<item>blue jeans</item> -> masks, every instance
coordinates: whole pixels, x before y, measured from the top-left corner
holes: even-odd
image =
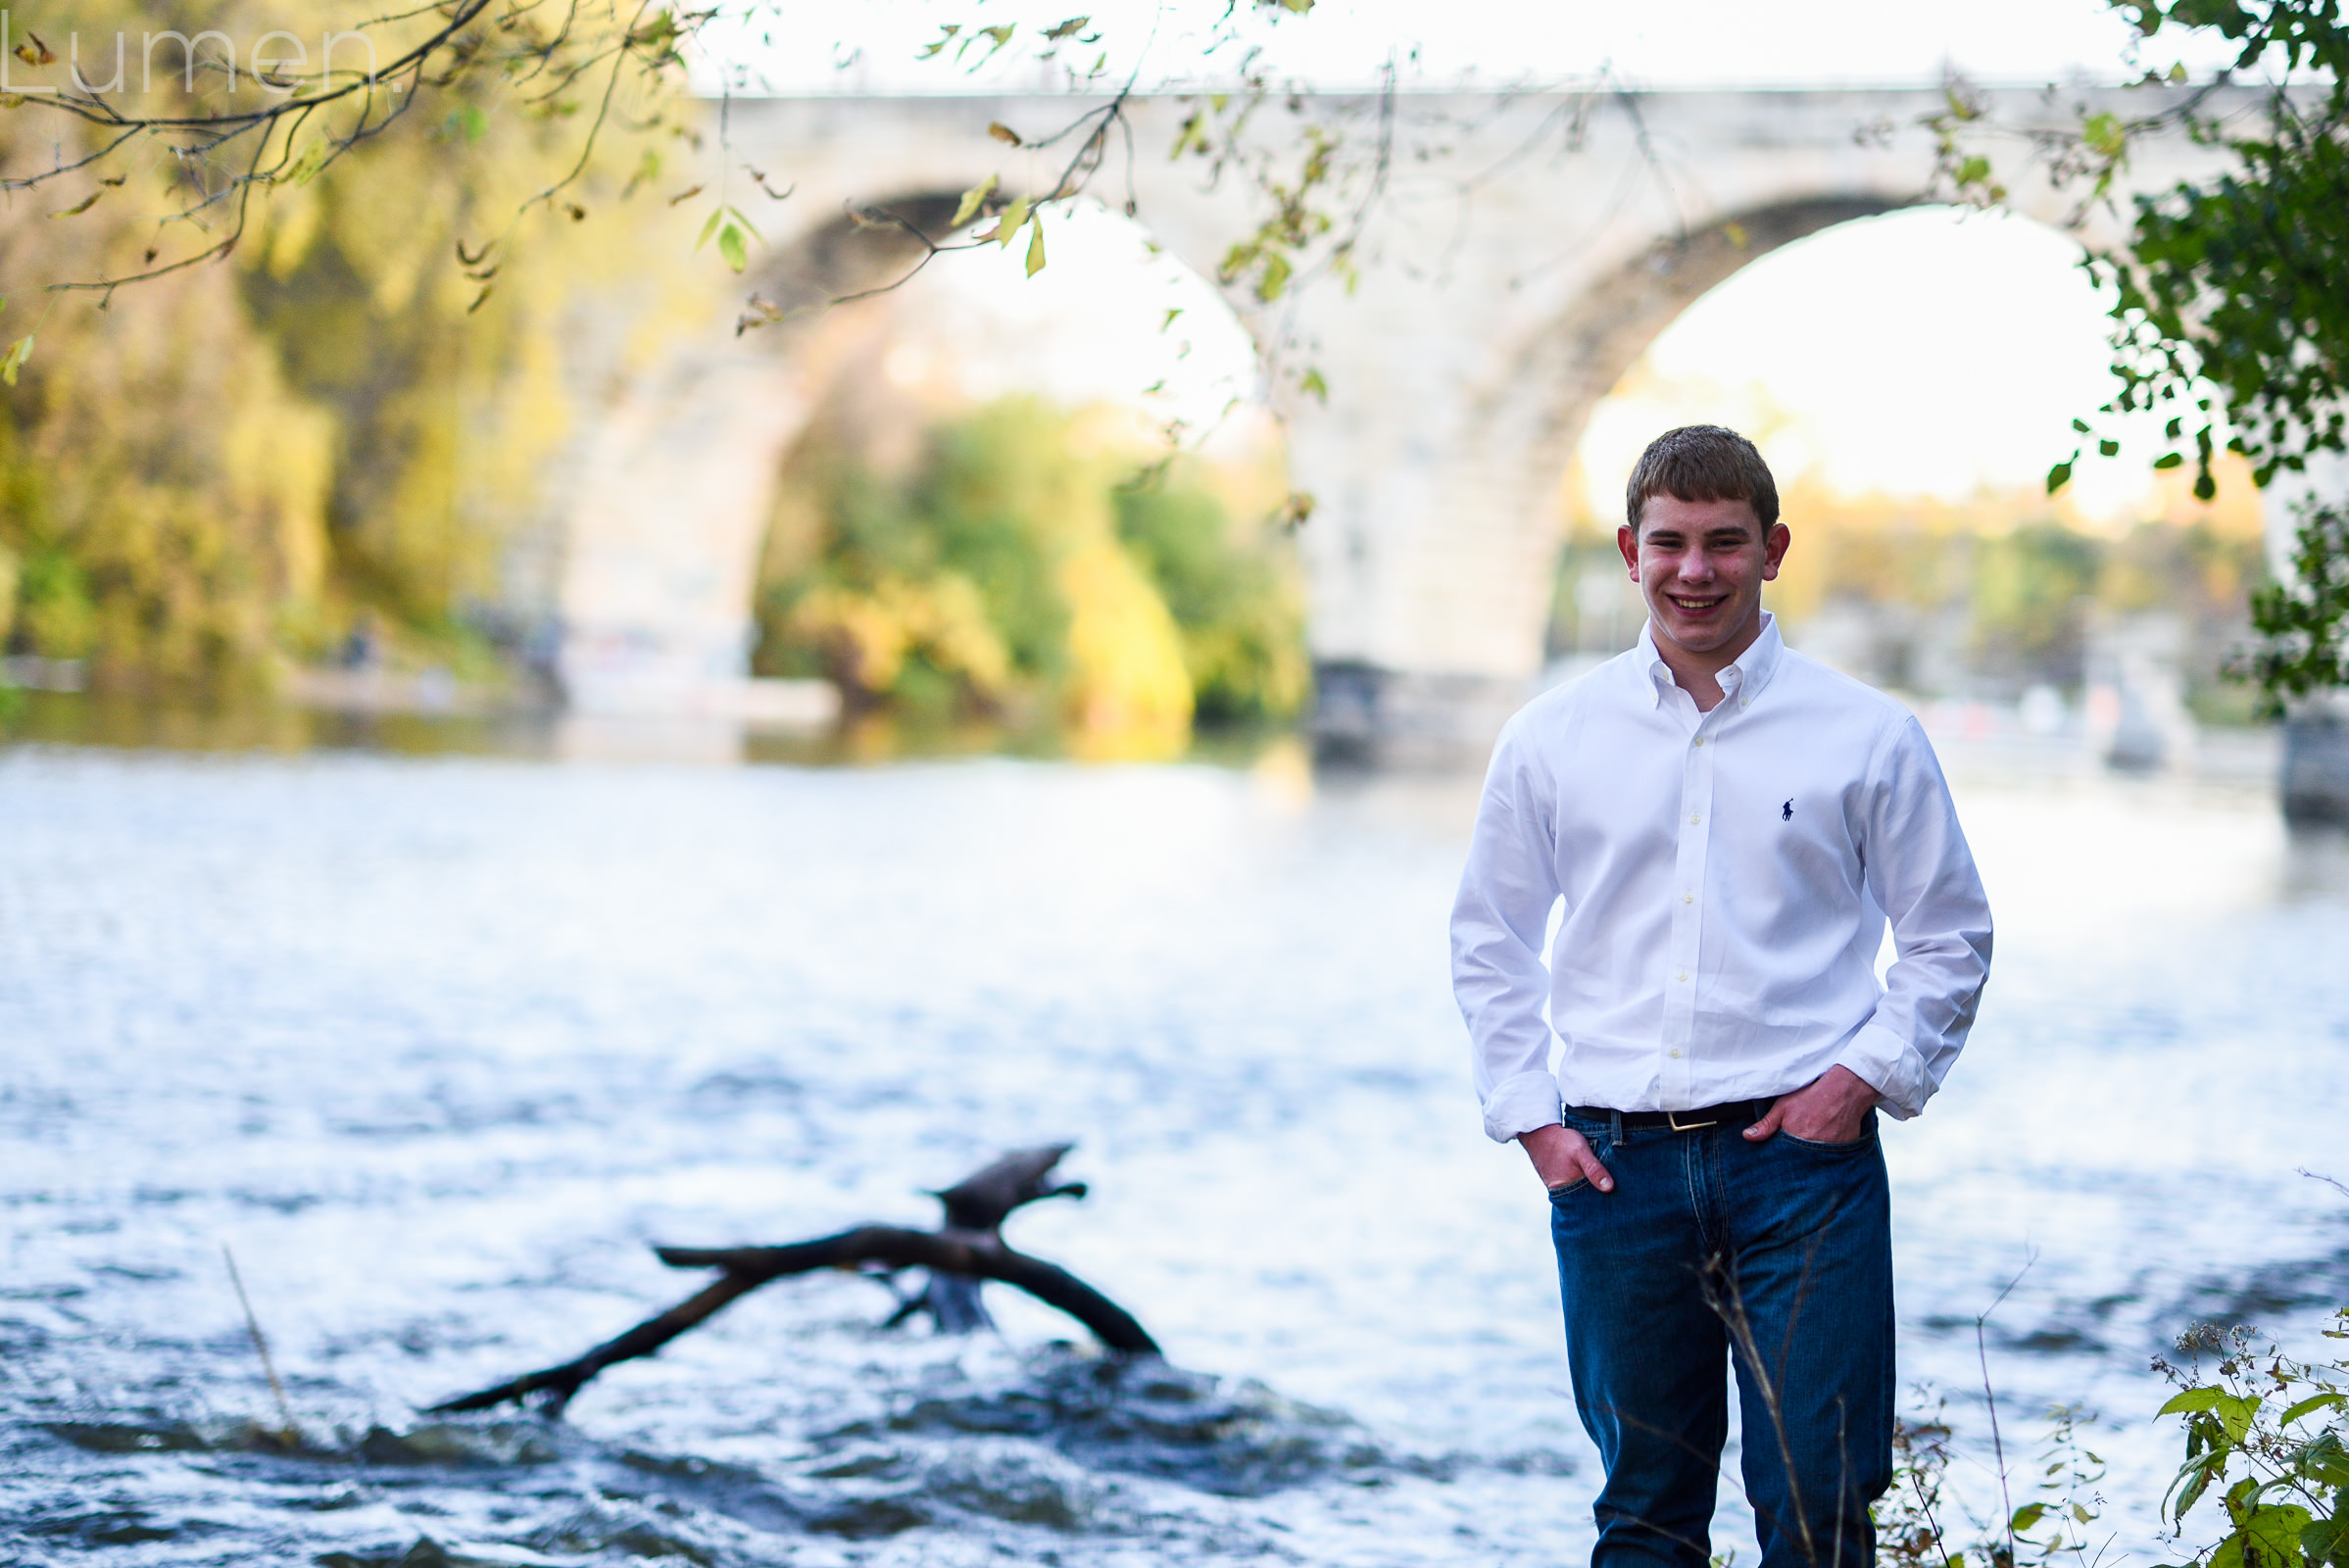
[[[1755,1512],[1763,1568],[1868,1568],[1875,1556],[1869,1505],[1890,1483],[1895,1386],[1887,1182],[1873,1111],[1861,1140],[1844,1146],[1808,1143],[1782,1133],[1758,1145],[1743,1139],[1744,1117],[1694,1132],[1627,1128],[1568,1111],[1566,1125],[1584,1136],[1617,1182],[1611,1194],[1578,1183],[1550,1195],[1577,1410],[1605,1462],[1606,1482],[1596,1501],[1593,1568],[1705,1568],[1727,1420],[1725,1359],[1737,1377],[1744,1489]]]

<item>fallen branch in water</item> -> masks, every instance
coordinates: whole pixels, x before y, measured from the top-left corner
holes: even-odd
[[[936,1232],[873,1224],[792,1245],[720,1249],[656,1247],[657,1255],[673,1268],[717,1267],[721,1275],[700,1293],[571,1360],[428,1407],[432,1413],[474,1411],[538,1396],[541,1413],[557,1418],[583,1385],[612,1364],[647,1356],[744,1295],[776,1279],[831,1268],[888,1274],[916,1266],[930,1271],[925,1290],[902,1301],[890,1325],[927,1310],[943,1332],[966,1332],[989,1322],[977,1296],[980,1281],[993,1280],[1015,1287],[1083,1323],[1109,1351],[1157,1355],[1159,1348],[1131,1313],[1058,1265],[1012,1250],[1001,1239],[1000,1226],[1011,1210],[1048,1197],[1084,1197],[1083,1183],[1047,1186],[1052,1171],[1071,1145],[1013,1152],[936,1196],[946,1209],[946,1225]]]

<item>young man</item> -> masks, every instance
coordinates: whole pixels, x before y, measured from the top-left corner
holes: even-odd
[[[1593,1568],[1705,1568],[1727,1412],[1725,1360],[1737,1378],[1743,1474],[1767,1568],[1866,1568],[1875,1553],[1868,1504],[1888,1485],[1895,1390],[1887,1190],[1875,1110],[1904,1119],[1920,1112],[1960,1051],[1988,970],[1991,916],[1935,759],[1916,720],[1897,704],[1786,649],[1760,597],[1789,548],[1771,473],[1750,441],[1719,426],[1687,426],[1657,438],[1633,471],[1619,546],[1650,614],[1636,648],[1515,714],[1496,745],[1451,923],[1455,991],[1472,1037],[1474,1079],[1491,1138],[1521,1143],[1550,1196],[1574,1396],[1605,1466]],[[1887,915],[1897,954],[1881,986],[1874,969]]]

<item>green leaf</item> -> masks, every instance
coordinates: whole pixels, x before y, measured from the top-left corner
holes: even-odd
[[[2213,1409],[2224,1394],[2223,1390],[2213,1387],[2199,1387],[2186,1390],[2174,1396],[2156,1412],[2157,1416]]]
[[[711,212],[698,237],[694,249],[698,251],[709,242],[711,237],[717,230],[725,216],[725,208],[721,206]]]
[[[2163,455],[2153,463],[2152,467],[2157,470],[2168,470],[2181,466],[2184,460],[2181,453],[2172,452]]]
[[[2116,158],[2125,150],[2127,142],[2127,130],[2120,117],[2109,112],[2101,112],[2088,117],[2082,123],[2082,139],[2100,155],[2109,158]]]
[[[2035,1526],[2047,1511],[2046,1504],[2032,1501],[2016,1509],[2010,1520],[2009,1527],[2012,1532],[2019,1534],[2028,1531]]]
[[[2349,1489],[2349,1447],[2345,1447],[2338,1433],[2327,1431],[2305,1446],[2294,1458],[2295,1467],[2300,1473],[2313,1476],[2325,1484],[2341,1489]],[[2349,1503],[2349,1498],[2342,1498],[2343,1503]]]
[[[749,236],[764,244],[763,237],[753,220],[739,208],[728,205],[725,209],[733,221],[749,232]]]
[[[1031,223],[1031,238],[1025,261],[1026,275],[1032,277],[1046,267],[1046,255],[1042,222],[1040,213]]]
[[[962,193],[954,219],[950,227],[958,229],[970,220],[973,216],[998,185],[998,175],[991,173],[979,184]]]
[[[2248,1434],[2254,1416],[2263,1401],[2259,1396],[2244,1396],[2221,1393],[2214,1408],[2231,1441],[2239,1445]]]
[[[2064,462],[2053,466],[2049,470],[2046,477],[2046,492],[2051,495],[2060,491],[2070,482],[2073,472],[2073,462]]]
[[[744,231],[733,222],[728,222],[721,229],[717,238],[717,246],[721,256],[732,270],[738,274],[745,270],[747,264],[747,243]]]
[[[1975,154],[1965,159],[1960,166],[1956,176],[1959,186],[1980,184],[1988,180],[1992,169],[1986,158]]]
[[[2071,422],[2075,431],[2083,434],[2089,434],[2091,427],[2083,420],[2076,417]]]
[[[1285,289],[1293,271],[1292,266],[1284,254],[1271,250],[1265,255],[1262,269],[1254,292],[1259,301],[1269,303],[1278,298]]]
[[[2177,1497],[2172,1517],[2180,1521],[2200,1498],[2214,1480],[2224,1471],[2227,1456],[2226,1449],[2217,1449],[2202,1454],[2182,1467],[2176,1484]]]
[[[467,105],[458,111],[451,117],[452,122],[468,144],[478,143],[487,130],[487,115],[477,106]]]
[[[14,341],[9,347],[5,355],[0,357],[0,382],[12,387],[18,384],[19,371],[29,360],[34,344],[34,335],[28,334]]]
[[[1300,379],[1299,384],[1300,392],[1312,396],[1326,407],[1328,396],[1328,389],[1326,381],[1317,368],[1309,368]]]
[[[1178,318],[1184,314],[1184,308],[1177,307],[1167,309],[1164,314],[1160,329],[1162,333],[1168,329]]]
[[[991,46],[969,69],[974,72],[983,66],[1006,45],[1016,30],[1016,23],[976,28],[957,48],[954,56],[959,63],[971,45],[983,37],[991,39]]]
[[[288,167],[281,178],[289,179],[298,186],[307,185],[323,170],[336,146],[331,137],[322,135],[308,143]]]
[[[918,58],[926,59],[934,57],[944,50],[948,45],[960,31],[960,24],[944,24],[941,37],[921,51]]]
[[[2098,441],[2098,449],[2101,456],[2108,458],[2117,456],[2120,450],[2120,442],[2108,438]]]
[[[1029,198],[1024,195],[1014,200],[1003,216],[993,236],[1001,247],[1006,248],[1018,231],[1028,220],[1031,204]]]
[[[1055,26],[1045,31],[1043,35],[1047,40],[1057,41],[1072,36],[1089,24],[1091,21],[1090,16],[1078,16],[1066,20]]]

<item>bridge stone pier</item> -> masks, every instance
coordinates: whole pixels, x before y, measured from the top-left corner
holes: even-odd
[[[1559,484],[1591,409],[1678,312],[1759,255],[1830,225],[1918,202],[1929,186],[1934,148],[1920,121],[1943,105],[1938,92],[1654,92],[1601,97],[1406,95],[1395,105],[1393,176],[1365,230],[1358,288],[1314,287],[1266,307],[1234,301],[1264,348],[1295,342],[1329,385],[1325,404],[1274,378],[1274,409],[1286,421],[1293,483],[1318,502],[1300,535],[1323,740],[1388,756],[1478,745],[1520,699],[1539,665],[1560,530]],[[753,290],[789,305],[882,280],[912,256],[905,240],[849,220],[850,208],[885,208],[942,238],[956,193],[998,172],[1010,192],[1054,178],[1059,165],[990,139],[990,121],[1032,134],[1058,129],[1089,105],[1079,98],[737,99],[730,110],[734,156],[797,186],[770,243],[742,281],[712,271],[710,325],[601,403],[561,529],[559,675],[584,710],[730,711],[743,699],[755,573],[780,462],[841,357],[868,349],[887,303],[820,312],[736,337],[732,310]],[[1245,181],[1212,179],[1199,159],[1168,160],[1185,103],[1148,98],[1134,104],[1131,169],[1120,146],[1093,189],[1123,199],[1159,244],[1204,274],[1258,219]],[[2136,151],[2120,201],[2201,171],[2212,156],[2178,138]],[[1305,100],[1305,118],[1344,122],[1353,138],[1377,136],[1378,103],[1336,97]],[[1992,111],[2020,122],[2062,114],[2034,92],[1992,96]],[[2042,187],[2016,196],[2025,213],[2061,222],[2068,199]],[[2111,93],[2132,115],[2150,111],[2159,88]],[[2112,238],[2107,215],[2090,220],[2083,238]],[[1884,367],[1887,397],[1911,368]]]

